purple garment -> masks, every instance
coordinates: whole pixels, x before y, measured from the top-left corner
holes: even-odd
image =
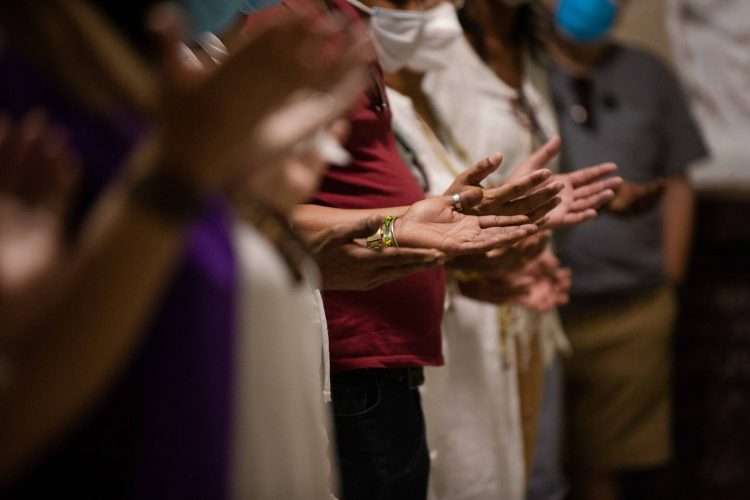
[[[64,498],[217,499],[228,498],[229,433],[232,409],[232,348],[234,344],[234,295],[236,287],[235,261],[232,251],[226,207],[217,200],[190,232],[181,262],[154,315],[143,343],[135,348],[130,361],[111,388],[70,432],[48,450],[33,468],[6,492],[0,491],[1,498]],[[14,53],[0,51],[0,109],[17,118],[37,106],[48,112],[53,123],[64,125],[83,161],[83,188],[75,219],[79,223],[99,193],[114,176],[144,127],[136,120],[123,118],[114,122],[88,112]],[[102,335],[108,334],[103,323]]]
[[[228,449],[230,417],[232,351],[234,322],[235,267],[226,216],[220,206],[197,225],[190,235],[184,263],[163,303],[152,330],[159,333],[151,336],[146,354],[145,415],[145,452],[136,498],[181,499],[214,499],[228,498]]]

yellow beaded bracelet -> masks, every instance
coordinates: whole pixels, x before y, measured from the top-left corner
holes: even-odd
[[[368,248],[375,250],[381,250],[384,248],[395,247],[399,246],[395,236],[395,221],[399,218],[396,216],[385,216],[383,223],[376,233],[367,238],[366,242]]]

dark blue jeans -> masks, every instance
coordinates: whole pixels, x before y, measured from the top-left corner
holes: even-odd
[[[429,458],[421,402],[417,384],[400,370],[378,370],[357,370],[334,375],[332,379],[332,392],[337,451],[341,477],[343,500],[426,500],[429,471]]]

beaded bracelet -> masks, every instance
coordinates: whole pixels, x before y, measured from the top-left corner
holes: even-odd
[[[367,247],[374,250],[381,250],[384,248],[395,247],[399,247],[398,243],[395,236],[395,221],[399,218],[396,216],[385,216],[383,223],[376,233],[367,238]]]

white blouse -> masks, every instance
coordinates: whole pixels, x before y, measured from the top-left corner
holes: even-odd
[[[498,306],[463,297],[453,284],[449,284],[442,327],[445,367],[426,367],[426,381],[421,390],[431,457],[429,496],[431,500],[492,500],[497,499],[522,500],[524,491],[523,455],[514,343],[499,336]],[[431,195],[441,195],[458,174],[468,166],[459,152],[444,146],[417,113],[410,98],[389,88],[387,92],[393,115],[393,128],[400,140],[406,144],[423,168],[429,184]]]
[[[452,63],[441,70],[427,74],[422,86],[444,124],[474,162],[498,152],[504,154],[503,166],[487,180],[491,184],[501,182],[511,169],[524,160],[545,140],[558,134],[557,122],[544,68],[529,56],[524,58],[524,78],[522,84],[522,93],[540,129],[535,133],[533,127],[524,125],[518,114],[519,91],[504,82],[483,62],[465,39],[460,37],[448,50],[445,58]],[[528,345],[532,334],[541,334],[545,362],[550,363],[556,350],[567,350],[568,346],[556,311],[540,314],[521,307],[512,307],[508,334],[519,339],[522,345]],[[559,165],[556,159],[548,167],[556,172]]]

